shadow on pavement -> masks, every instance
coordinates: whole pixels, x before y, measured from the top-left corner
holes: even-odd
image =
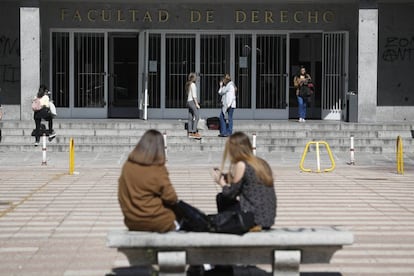
[[[196,269],[201,266],[192,266],[187,272],[187,276],[269,276],[274,275],[261,269],[254,266],[217,266],[213,269],[208,271],[204,271],[201,269]],[[157,275],[157,272],[150,266],[133,266],[131,267],[126,267],[114,268],[111,273],[106,274],[105,276],[130,276],[134,275],[145,276],[150,276]],[[342,274],[337,272],[302,272],[299,276],[342,276]]]

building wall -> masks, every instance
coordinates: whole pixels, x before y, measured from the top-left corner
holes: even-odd
[[[379,40],[378,63],[378,83],[377,106],[377,121],[410,121],[414,120],[414,95],[413,91],[414,63],[414,3],[406,3],[402,4],[379,4]]]
[[[0,4],[0,79],[1,97],[4,105],[16,105],[20,104],[20,57],[19,32],[20,34],[19,25],[19,5],[14,2],[1,1]]]
[[[42,43],[42,80],[47,83],[49,79],[49,46],[50,28],[64,28],[126,30],[138,31],[147,29],[154,30],[197,30],[252,30],[313,32],[336,31],[348,31],[350,43],[349,52],[349,90],[357,91],[357,53],[358,5],[354,3],[342,4],[291,4],[281,3],[256,5],[243,3],[236,4],[230,3],[221,6],[208,4],[182,4],[178,3],[170,4],[161,4],[155,2],[142,4],[132,3],[68,3],[64,2],[41,5]]]
[[[140,4],[131,2],[114,4],[93,2],[40,2],[40,10],[42,42],[41,81],[49,84],[49,28],[99,28],[139,30],[148,29],[240,29],[323,31],[344,30],[349,31],[349,90],[357,90],[358,84],[357,42],[358,28],[358,1],[341,4],[319,4],[305,5],[280,3],[259,5],[241,3],[236,5],[232,2],[219,9],[217,4],[162,4],[151,2]],[[411,91],[411,80],[414,75],[414,30],[413,3],[397,3],[391,1],[378,4],[379,16],[377,121],[398,120],[414,120],[414,95]],[[3,105],[13,107],[13,112],[20,108],[21,94],[20,88],[19,1],[0,1],[0,83]],[[308,16],[308,12],[317,11],[333,11],[334,17],[330,12],[318,15],[318,23],[315,22],[315,14]]]
[[[379,16],[380,20],[379,25],[380,30],[379,35],[379,55],[378,82],[379,86],[378,91],[378,106],[414,106],[413,82],[414,72],[414,4],[395,5],[389,4],[384,4],[379,6]]]

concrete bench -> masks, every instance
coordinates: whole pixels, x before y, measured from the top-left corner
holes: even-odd
[[[290,227],[288,228],[273,228],[267,231],[257,232],[251,232],[241,236],[228,234],[185,232],[154,233],[150,232],[137,232],[124,230],[110,231],[107,236],[107,247],[116,248],[127,256],[130,265],[147,265],[158,264],[161,275],[185,275],[185,268],[187,264],[191,265],[210,264],[216,265],[257,264],[273,264],[273,275],[299,275],[299,263],[307,264],[316,263],[329,263],[334,253],[345,245],[352,245],[354,236],[351,232],[332,227],[321,227],[301,228]]]

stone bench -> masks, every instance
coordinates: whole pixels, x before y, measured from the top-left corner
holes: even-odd
[[[185,275],[185,268],[187,264],[192,265],[208,264],[219,265],[229,265],[244,264],[248,265],[261,264],[273,264],[273,275],[299,275],[299,264],[329,263],[334,253],[345,245],[352,245],[354,236],[351,232],[332,227],[314,227],[302,228],[298,227],[280,228],[275,227],[268,231],[256,232],[251,232],[241,236],[229,234],[186,232],[177,232],[161,233],[118,230],[109,232],[107,236],[107,246],[116,249],[126,255],[131,265],[147,265],[158,264],[161,275]]]

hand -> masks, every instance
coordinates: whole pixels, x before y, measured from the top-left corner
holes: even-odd
[[[223,81],[219,81],[221,82],[219,83],[221,88],[223,85]]]
[[[219,168],[216,167],[212,169],[211,174],[215,182],[218,184],[219,179],[221,175],[221,172]]]
[[[211,174],[216,184],[220,185],[222,187],[227,184],[226,183],[224,177],[224,176],[218,168],[213,168],[213,171],[212,169]]]
[[[197,109],[200,109],[200,105],[198,103],[196,106]]]

